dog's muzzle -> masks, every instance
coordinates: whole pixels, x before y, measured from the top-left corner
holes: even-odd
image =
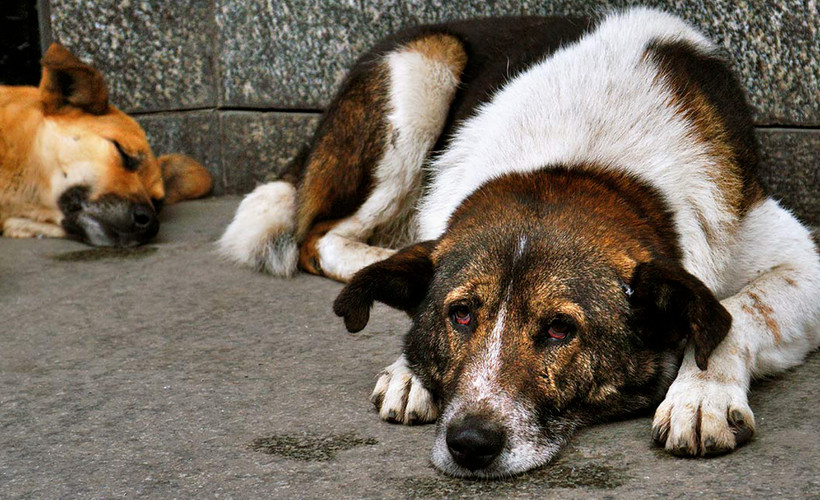
[[[148,242],[159,232],[159,221],[154,207],[147,203],[139,203],[113,195],[105,195],[94,201],[89,201],[89,188],[82,186],[70,188],[61,196],[58,204],[64,216],[62,224],[67,233],[73,235],[94,246],[132,247]]]

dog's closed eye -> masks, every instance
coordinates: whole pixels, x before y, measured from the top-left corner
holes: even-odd
[[[120,155],[122,160],[122,164],[124,169],[130,172],[134,172],[138,170],[142,160],[140,156],[132,155],[126,152],[122,147],[120,143],[116,141],[112,141],[117,150]]]

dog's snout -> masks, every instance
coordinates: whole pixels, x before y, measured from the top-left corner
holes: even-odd
[[[152,208],[148,205],[138,204],[140,205],[135,205],[132,211],[132,220],[135,227],[140,230],[147,229],[155,220],[155,214]]]
[[[491,464],[504,448],[506,441],[505,433],[502,427],[485,417],[477,415],[471,415],[452,423],[447,428],[446,441],[449,451],[456,463],[472,471],[485,468]]]

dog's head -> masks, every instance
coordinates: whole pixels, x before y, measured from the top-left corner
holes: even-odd
[[[497,477],[515,474],[549,462],[578,426],[634,413],[659,402],[676,372],[685,341],[694,341],[699,366],[705,367],[709,353],[724,338],[732,319],[711,292],[674,261],[648,258],[663,244],[646,225],[646,214],[618,201],[623,195],[608,187],[574,196],[579,179],[570,173],[557,174],[543,184],[521,176],[492,181],[460,206],[441,239],[416,244],[358,272],[333,304],[351,332],[365,327],[373,299],[410,313],[413,323],[405,341],[405,354],[412,369],[439,400],[441,409],[432,459],[438,469],[455,476]]]
[[[81,61],[61,45],[53,44],[42,58],[42,78],[38,91],[44,117],[34,144],[38,161],[49,164],[39,172],[50,172],[50,178],[41,180],[50,187],[49,204],[56,204],[62,214],[62,224],[66,232],[94,245],[109,246],[131,246],[145,243],[157,233],[159,226],[157,215],[164,201],[196,197],[209,192],[212,180],[206,169],[186,157],[172,155],[156,158],[147,141],[145,133],[135,120],[108,103],[105,81],[97,70]]]

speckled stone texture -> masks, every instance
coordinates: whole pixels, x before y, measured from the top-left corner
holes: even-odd
[[[225,172],[226,192],[239,193],[250,191],[258,184],[276,179],[310,137],[319,119],[319,114],[293,113],[264,113],[228,112],[221,115],[223,156],[222,160]]]
[[[138,121],[145,131],[152,149],[157,156],[174,153],[181,153],[190,156],[198,161],[206,167],[213,177],[214,185],[213,195],[220,195],[225,193],[225,183],[222,165],[222,156],[220,136],[219,113],[215,110],[178,113],[161,113],[137,117]]]
[[[99,66],[109,78],[114,101],[129,111],[184,109],[214,105],[287,109],[317,109],[326,105],[335,87],[357,56],[376,40],[404,26],[468,17],[498,15],[594,14],[636,3],[630,0],[484,1],[398,0],[247,0],[201,0],[194,2],[169,2],[162,0],[50,0],[53,36]],[[688,19],[726,49],[751,97],[760,124],[820,124],[820,62],[818,38],[820,19],[815,1],[797,0],[740,2],[716,1],[649,0],[640,4],[664,8]]]
[[[336,84],[342,79],[349,64],[375,40],[371,28],[366,25],[357,1],[266,0],[246,2],[218,0],[216,16],[220,42],[221,77],[220,84],[221,102],[230,106],[293,108],[318,108],[328,101]]]
[[[276,179],[311,136],[320,116],[316,113],[243,112],[207,110],[178,113],[162,113],[138,116],[137,120],[145,130],[153,150],[157,156],[170,153],[181,153],[189,155],[204,164],[214,178],[214,195],[246,193],[259,184]]]
[[[220,34],[221,94],[223,104],[233,106],[300,108],[318,108],[326,105],[334,87],[358,55],[375,40],[407,25],[478,16],[497,15],[593,14],[635,3],[627,0],[609,2],[596,0],[568,1],[503,0],[498,2],[422,0],[418,1],[376,0],[319,2],[304,0],[260,0],[249,2],[218,0],[217,19]],[[727,51],[749,93],[760,124],[820,124],[820,101],[817,97],[820,75],[817,37],[820,20],[815,3],[802,0],[740,2],[674,1],[652,0],[640,4],[661,7],[680,15],[698,26]]]
[[[213,2],[209,0],[182,1],[150,0],[50,0],[51,24],[53,39],[67,46],[84,60],[91,61],[106,77],[112,102],[127,112],[173,110],[216,106],[217,94],[215,75]]]
[[[804,221],[815,226],[820,225],[820,197],[818,193],[820,186],[820,130],[795,130],[773,129],[759,131],[758,135],[761,141],[764,161],[764,168],[761,176],[764,183],[774,195],[785,206],[791,209]]]

